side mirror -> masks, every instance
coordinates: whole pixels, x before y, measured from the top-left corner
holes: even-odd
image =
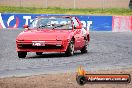
[[[23,25],[24,30],[25,29],[28,29],[30,27],[27,25]]]
[[[74,27],[74,29],[81,29],[83,27],[81,26],[78,26]]]
[[[87,28],[83,26],[85,25],[82,23],[81,23],[82,27],[83,28]]]

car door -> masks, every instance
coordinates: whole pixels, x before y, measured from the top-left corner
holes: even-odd
[[[75,35],[74,33],[75,41],[75,50],[77,50],[83,47],[84,43],[83,44],[84,37],[83,37],[81,29],[75,29],[74,28],[75,33],[74,31]],[[76,17],[74,17],[72,18],[73,24],[73,26],[76,28],[78,26],[80,26],[80,24]]]

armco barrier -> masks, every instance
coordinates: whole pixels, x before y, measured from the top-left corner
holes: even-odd
[[[0,13],[0,28],[22,28],[24,24],[29,25],[31,20],[33,19],[37,16],[54,16],[54,15],[48,14],[49,15],[45,14],[12,14],[4,13]],[[78,17],[87,29],[98,31],[111,31],[112,29],[112,16],[92,16],[78,15],[74,15]],[[56,15],[57,16],[62,16],[60,15]]]
[[[88,27],[86,28],[92,31],[112,31],[116,32],[120,31],[118,32],[123,31],[132,31],[132,17],[130,16],[98,16],[82,15],[75,15],[73,16],[77,16],[81,21],[84,25],[84,27]],[[0,29],[7,28],[15,28],[13,29],[22,28],[24,24],[29,25],[32,20],[33,19],[37,16],[55,16],[52,14],[20,14],[4,13],[0,13]],[[56,14],[56,16],[62,16],[60,13],[60,15]]]

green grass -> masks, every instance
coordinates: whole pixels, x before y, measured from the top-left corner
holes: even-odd
[[[109,9],[89,9],[91,8],[83,9],[72,9],[58,8],[34,8],[20,7],[10,7],[0,6],[0,12],[3,13],[9,13],[7,12],[12,13],[27,13],[42,14],[71,14],[86,15],[132,15],[132,10],[128,9],[115,9],[117,8]]]

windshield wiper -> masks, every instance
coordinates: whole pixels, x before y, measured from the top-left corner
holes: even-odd
[[[53,29],[60,27],[66,26],[62,24],[60,25],[58,25],[52,28]]]
[[[47,25],[46,23],[46,25],[42,25],[37,28],[43,28],[49,25]]]

